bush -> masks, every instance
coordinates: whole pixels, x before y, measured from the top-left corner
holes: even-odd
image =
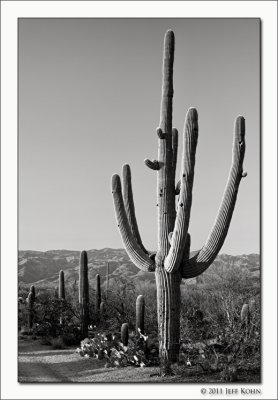
[[[57,338],[53,338],[51,341],[53,350],[54,349],[64,349],[66,347],[62,336],[58,336]]]

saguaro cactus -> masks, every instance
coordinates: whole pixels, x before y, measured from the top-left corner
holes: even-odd
[[[88,337],[89,307],[89,293],[88,270],[88,259],[86,251],[82,251],[80,256],[79,275],[79,294],[80,314],[81,334],[82,338]]]
[[[108,298],[109,284],[109,272],[110,274],[109,267],[109,262],[107,262],[106,277],[106,299]]]
[[[101,287],[100,276],[98,273],[96,276],[96,310],[98,315],[100,311],[101,297]]]
[[[183,149],[180,179],[175,184],[175,178],[178,144],[178,131],[172,127],[173,71],[174,53],[174,34],[170,29],[166,34],[164,43],[163,66],[162,93],[159,128],[157,129],[158,143],[158,160],[145,160],[146,166],[157,172],[158,245],[157,254],[152,254],[145,249],[140,236],[135,215],[131,181],[131,173],[129,165],[123,165],[123,194],[121,186],[121,178],[117,175],[112,176],[112,191],[117,222],[127,254],[136,266],[144,271],[155,271],[157,290],[159,344],[162,361],[175,362],[179,351],[180,327],[180,286],[182,278],[186,279],[197,277],[211,265],[222,246],[227,234],[235,205],[239,186],[242,177],[247,176],[243,171],[243,164],[245,149],[245,120],[241,115],[235,119],[232,159],[232,164],[224,194],[214,225],[204,245],[194,256],[190,258],[190,235],[188,231],[192,198],[195,158],[198,135],[198,116],[196,108],[191,108],[187,111],[183,135]]]
[[[58,293],[59,299],[63,299],[64,301],[65,297],[65,290],[64,273],[62,269],[59,273],[59,295]]]
[[[137,297],[136,304],[136,333],[138,336],[139,332],[144,333],[144,322],[145,304],[144,296],[140,295]]]
[[[31,294],[32,292],[33,299],[35,302],[36,296],[36,290],[34,285],[31,285],[30,290]]]
[[[124,346],[128,346],[128,340],[129,336],[128,325],[127,323],[123,323],[121,327],[121,340]]]
[[[102,318],[105,312],[105,304],[106,303],[102,302],[100,304],[100,315]]]
[[[32,329],[34,320],[34,311],[35,293],[35,288],[33,284],[30,288],[30,290],[26,301],[27,301],[28,322],[28,328],[31,329]]]

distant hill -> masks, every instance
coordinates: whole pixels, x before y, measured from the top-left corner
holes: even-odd
[[[19,284],[23,286],[33,284],[43,287],[54,287],[58,285],[58,276],[61,269],[65,272],[65,281],[70,284],[78,281],[79,261],[80,252],[68,250],[51,250],[43,252],[28,250],[24,251],[20,250],[18,254],[18,278]],[[107,261],[109,262],[110,276],[112,281],[114,277],[121,276],[138,281],[150,282],[154,282],[155,278],[154,273],[143,272],[136,268],[129,259],[124,249],[117,249],[106,248],[99,250],[91,250],[87,251],[88,256],[89,280],[93,280],[98,273],[103,278],[102,281],[105,281]],[[213,263],[215,267],[231,268],[235,267],[239,267],[249,272],[255,279],[259,279],[260,275],[260,255],[254,254],[235,256],[220,254]],[[211,269],[209,267],[207,274]]]

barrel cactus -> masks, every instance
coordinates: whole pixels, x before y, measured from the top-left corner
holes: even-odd
[[[180,176],[176,183],[176,168],[178,148],[178,130],[172,127],[173,73],[174,51],[175,40],[173,31],[169,30],[165,35],[163,58],[162,96],[160,112],[160,124],[157,130],[158,144],[158,160],[145,160],[146,166],[157,172],[157,204],[158,226],[158,248],[156,253],[149,252],[143,245],[136,220],[132,189],[130,165],[124,164],[122,174],[123,188],[118,174],[112,176],[112,192],[117,223],[126,251],[133,263],[143,271],[155,272],[157,291],[157,303],[159,342],[160,357],[162,361],[175,362],[179,353],[180,331],[180,310],[181,294],[180,287],[182,279],[187,279],[196,277],[202,273],[211,265],[221,248],[226,237],[233,213],[241,180],[247,174],[243,172],[243,163],[245,151],[245,120],[241,115],[235,119],[231,168],[221,204],[213,226],[204,245],[194,256],[190,257],[190,235],[188,231],[192,199],[195,159],[198,135],[198,114],[196,108],[191,108],[187,111],[183,134],[183,151]]]
[[[80,325],[82,339],[88,337],[88,333],[89,311],[89,292],[88,269],[88,259],[86,251],[82,251],[80,255],[79,274],[79,294],[80,316]]]

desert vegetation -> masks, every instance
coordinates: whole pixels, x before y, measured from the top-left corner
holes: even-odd
[[[108,277],[110,286],[107,290],[107,277],[101,281],[99,277],[94,281],[89,283],[87,336],[82,335],[82,321],[84,317],[80,303],[78,283],[69,285],[61,278],[64,274],[59,273],[59,290],[31,286],[30,290],[19,287],[19,337],[21,341],[31,340],[47,346],[51,350],[73,349],[85,361],[88,357],[108,369],[135,367],[150,368],[150,375],[156,375],[164,379],[170,375],[179,382],[194,378],[206,381],[260,381],[260,291],[259,280],[254,281],[251,274],[239,267],[235,266],[229,270],[221,265],[213,265],[210,270],[202,275],[202,281],[188,280],[181,287],[181,309],[179,353],[176,361],[167,372],[161,365],[159,355],[156,287],[154,283],[143,284],[124,277]],[[30,307],[30,292],[34,297]],[[98,305],[103,304],[101,313]]]

